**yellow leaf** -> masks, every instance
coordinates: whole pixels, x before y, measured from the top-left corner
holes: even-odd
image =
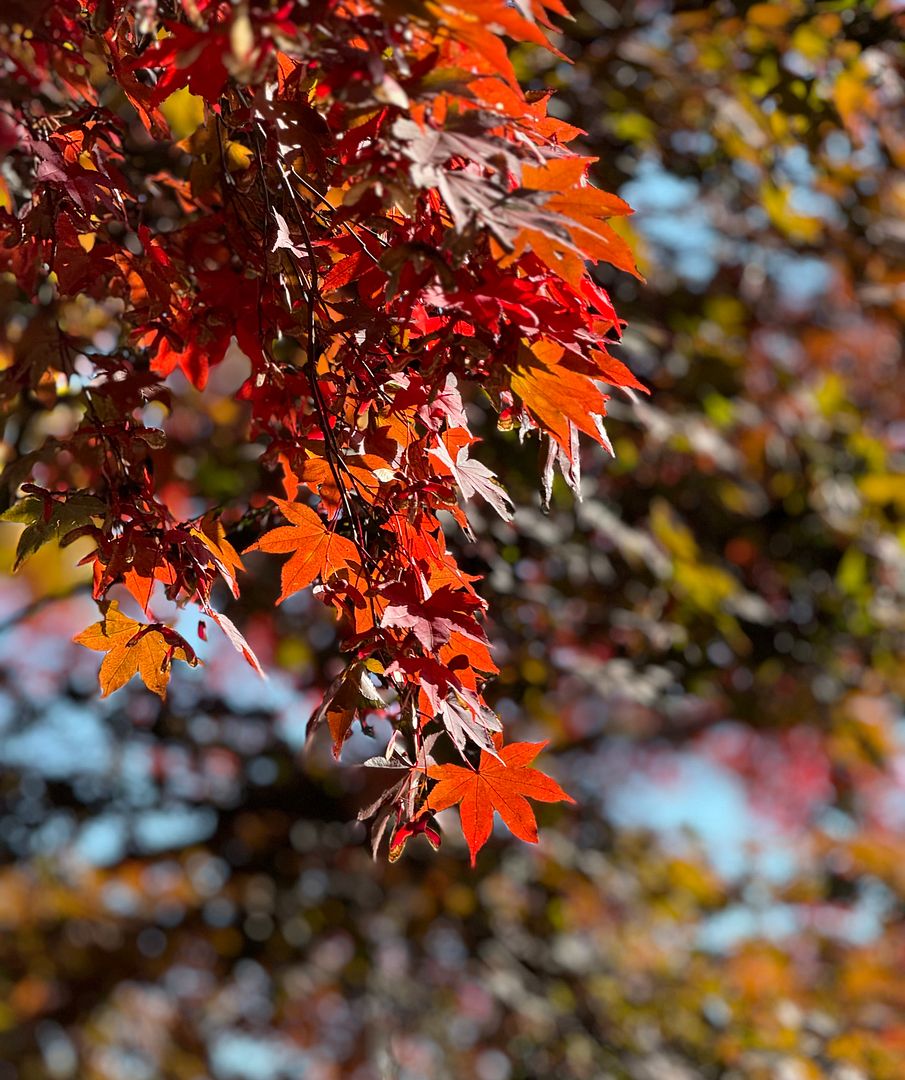
[[[163,102],[160,108],[176,138],[183,139],[191,135],[202,123],[204,119],[204,103],[201,97],[191,93],[186,86],[172,94]]]
[[[682,522],[664,499],[658,498],[653,503],[651,509],[651,528],[655,537],[671,555],[681,560],[692,561],[698,557],[698,545],[690,529]]]
[[[77,643],[106,654],[99,671],[99,680],[103,696],[107,696],[123,686],[136,674],[140,675],[146,686],[163,699],[165,695],[172,660],[177,659],[196,667],[198,659],[184,642],[183,647],[170,644],[160,629],[142,624],[122,614],[115,600],[108,605],[103,619],[89,627],[73,639]]]
[[[774,186],[770,184],[764,184],[761,193],[764,208],[774,224],[792,239],[812,243],[818,240],[823,232],[823,225],[820,218],[795,211],[790,204],[791,190]]]
[[[857,120],[857,114],[871,111],[872,102],[870,89],[867,80],[867,74],[862,65],[858,64],[840,74],[833,88],[833,96],[834,102],[846,126],[850,126]]]
[[[862,477],[859,484],[862,494],[867,501],[876,505],[893,504],[905,511],[905,475],[891,474],[879,474]]]
[[[226,158],[227,166],[230,172],[235,172],[242,171],[248,168],[252,161],[254,154],[251,149],[236,141],[230,140],[226,144]]]
[[[765,29],[777,29],[787,25],[793,14],[793,6],[779,2],[757,3],[749,8],[746,16],[749,23]]]

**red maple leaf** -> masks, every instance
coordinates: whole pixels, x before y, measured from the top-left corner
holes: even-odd
[[[408,840],[417,835],[424,835],[434,850],[439,850],[441,839],[440,834],[434,826],[433,818],[430,813],[426,813],[412,821],[400,823],[394,831],[390,841],[389,856],[389,862],[396,862],[402,855]]]
[[[178,89],[188,86],[191,91],[204,99],[211,105],[216,105],[228,75],[224,60],[230,49],[228,33],[208,30],[197,30],[176,22],[167,24],[168,36],[158,41],[130,66],[136,69],[160,68],[160,74],[150,100],[155,107]]]
[[[481,600],[445,585],[422,602],[410,596],[400,585],[392,585],[383,593],[391,602],[383,614],[380,626],[411,630],[428,655],[432,654],[438,647],[448,641],[453,629],[474,640],[485,641],[485,635],[471,613],[482,607]]]
[[[535,844],[538,838],[536,820],[528,799],[543,802],[575,802],[553,779],[529,765],[548,742],[502,744],[502,737],[498,737],[497,746],[501,760],[482,750],[478,770],[451,764],[433,766],[428,771],[429,778],[440,781],[429,795],[428,807],[434,813],[458,804],[462,828],[474,867],[477,854],[489,838],[492,828],[494,811],[498,812],[506,825],[517,838]]]

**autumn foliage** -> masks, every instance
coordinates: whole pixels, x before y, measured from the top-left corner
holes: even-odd
[[[4,519],[23,523],[19,562],[47,542],[88,538],[99,619],[75,640],[101,653],[100,690],[108,695],[136,675],[162,697],[174,664],[199,662],[188,640],[153,612],[163,597],[215,624],[253,668],[262,670],[241,629],[220,608],[214,586],[239,597],[246,551],[283,558],[280,602],[309,587],[335,612],[348,662],[312,719],[311,732],[323,725],[338,757],[354,724],[382,715],[396,730],[378,766],[391,778],[372,807],[375,848],[389,828],[391,857],[417,832],[437,841],[433,813],[458,804],[472,860],[489,835],[494,811],[524,841],[538,836],[529,800],[560,801],[569,796],[530,764],[540,746],[505,742],[482,693],[496,669],[482,622],[486,604],[446,542],[450,523],[470,536],[469,509],[476,499],[507,520],[513,506],[496,475],[481,461],[466,402],[479,391],[498,413],[500,428],[541,439],[547,493],[556,467],[576,487],[580,432],[608,447],[602,422],[607,399],[599,384],[644,389],[606,346],[619,336],[620,320],[587,265],[602,260],[635,274],[631,253],[607,220],[629,213],[627,204],[590,184],[587,159],[568,149],[577,130],[547,114],[547,94],[524,94],[507,56],[507,41],[545,45],[550,16],[565,14],[558,1],[461,0],[402,9],[378,2],[245,3],[66,0],[50,5],[19,5],[4,32],[7,103],[0,112],[0,238],[5,301],[16,311],[0,372],[0,406],[8,416],[52,409],[65,397],[75,422],[7,460],[2,479],[12,501]],[[174,481],[170,433],[147,419],[167,412],[169,378],[179,372],[202,395],[212,372],[234,348],[247,358],[247,377],[234,395],[248,416],[244,436],[258,457],[258,485],[223,505],[198,505],[189,481]],[[115,333],[94,334],[91,311],[114,311]],[[185,131],[170,130],[176,103],[195,118]],[[144,617],[133,620],[117,606],[128,594]]]

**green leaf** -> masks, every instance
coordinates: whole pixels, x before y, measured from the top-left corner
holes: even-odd
[[[45,520],[45,504],[43,499],[31,496],[21,500],[12,506],[0,516],[0,520],[25,525],[18,542],[13,570],[17,571],[25,560],[50,541],[63,541],[68,534],[107,515],[107,507],[101,500],[91,495],[75,493],[62,500],[54,500],[49,519]]]

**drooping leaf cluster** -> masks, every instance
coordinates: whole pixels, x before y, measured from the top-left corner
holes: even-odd
[[[430,781],[451,751],[471,770],[479,758],[506,762],[482,688],[496,670],[482,622],[485,604],[448,547],[444,519],[472,535],[464,503],[477,497],[507,520],[512,505],[494,473],[478,459],[462,389],[478,387],[505,427],[547,440],[546,489],[556,466],[577,486],[579,432],[605,445],[603,384],[641,387],[607,348],[621,332],[617,314],[587,266],[602,259],[634,274],[631,252],[607,220],[629,213],[626,203],[588,183],[588,159],[568,149],[576,129],[547,114],[547,95],[525,96],[512,70],[504,39],[541,44],[560,3],[460,2],[403,13],[379,3],[126,4],[120,0],[68,1],[13,14],[4,31],[2,242],[8,358],[0,376],[0,406],[26,432],[2,477],[13,503],[6,518],[24,523],[19,560],[51,538],[65,545],[86,537],[101,620],[76,639],[107,654],[99,672],[104,695],[136,674],[162,695],[174,660],[197,662],[184,633],[153,612],[164,601],[197,607],[259,672],[256,654],[214,596],[218,582],[238,598],[243,561],[236,547],[286,556],[278,604],[310,586],[335,611],[350,663],[330,689],[311,726],[326,721],[337,757],[355,722],[383,715],[397,730],[384,760],[403,769],[404,781],[386,790],[375,835],[428,822]],[[228,354],[244,356],[245,374],[234,394],[258,467],[257,484],[217,507],[178,477],[174,423],[166,423],[170,377],[183,377],[201,394]],[[64,403],[68,422],[41,440],[28,436],[29,419]],[[468,836],[473,853],[487,836],[491,803],[486,798]],[[147,621],[121,615],[111,591],[128,593]],[[519,835],[535,835],[520,810]]]

